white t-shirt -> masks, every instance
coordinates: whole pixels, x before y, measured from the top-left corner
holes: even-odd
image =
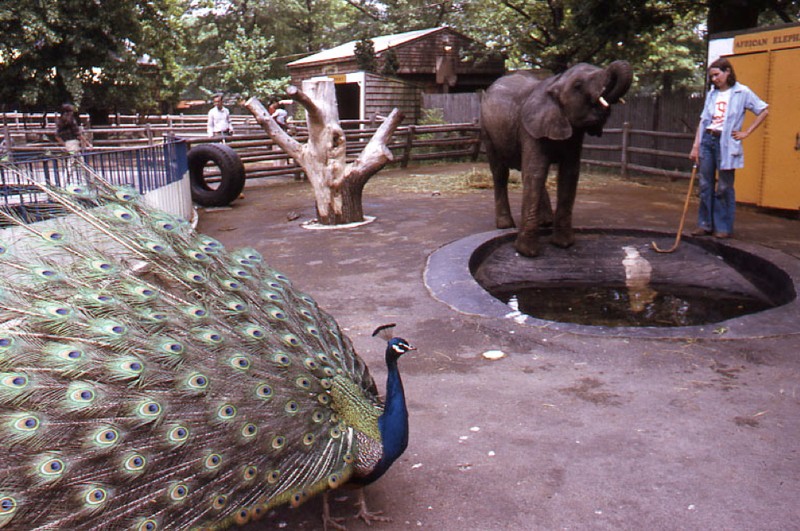
[[[225,132],[233,133],[230,117],[228,109],[224,107],[220,109],[215,105],[208,113],[208,117],[207,130],[208,136],[213,136]]]
[[[731,91],[732,90],[728,89],[723,91],[719,91],[716,99],[714,111],[709,129],[720,132],[722,131],[727,112]]]

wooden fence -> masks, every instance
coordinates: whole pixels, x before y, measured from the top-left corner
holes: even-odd
[[[624,121],[620,127],[608,127],[601,138],[587,137],[584,146],[583,161],[588,164],[604,167],[618,168],[624,177],[633,172],[678,178],[687,176],[691,166],[688,156],[694,134],[658,131],[635,127]],[[418,161],[457,158],[476,160],[481,155],[480,130],[474,122],[438,125],[404,125],[397,129],[389,146],[401,168]],[[160,143],[164,138],[181,137],[191,144],[218,142],[223,139],[206,137],[204,115],[189,119],[168,117],[141,125],[125,125],[87,129],[96,150],[111,150]],[[301,168],[280,149],[249,116],[237,116],[234,125],[237,134],[223,140],[243,158],[248,179],[291,175],[297,177],[302,173]],[[24,153],[53,151],[58,149],[52,138],[53,128],[24,126],[7,122],[2,133],[11,157]],[[373,121],[341,121],[347,137],[348,160],[353,160],[374,134],[379,124]],[[298,141],[305,142],[308,138],[305,124],[291,124],[289,131]]]

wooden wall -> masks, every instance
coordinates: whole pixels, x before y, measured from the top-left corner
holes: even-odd
[[[387,116],[393,108],[397,108],[405,114],[404,124],[415,124],[419,118],[420,108],[420,99],[421,91],[419,87],[394,78],[386,77],[374,74],[365,74],[365,119],[370,120],[376,115]]]

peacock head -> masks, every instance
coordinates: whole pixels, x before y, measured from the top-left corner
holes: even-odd
[[[387,354],[387,358],[391,356],[395,359],[397,359],[405,353],[412,350],[416,350],[416,348],[411,345],[404,339],[398,337],[394,337],[388,341],[388,344],[386,352]]]

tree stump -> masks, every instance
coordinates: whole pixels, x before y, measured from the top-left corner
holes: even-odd
[[[328,78],[303,81],[303,91],[291,85],[286,94],[306,109],[309,138],[306,144],[299,143],[286,133],[270,116],[258,99],[252,98],[246,102],[245,106],[272,139],[276,143],[303,168],[314,190],[318,222],[324,225],[336,225],[363,222],[362,191],[368,180],[394,158],[387,145],[404,116],[398,109],[394,109],[378,129],[356,159],[348,164],[346,160],[346,139],[344,131],[340,125],[334,82]]]

